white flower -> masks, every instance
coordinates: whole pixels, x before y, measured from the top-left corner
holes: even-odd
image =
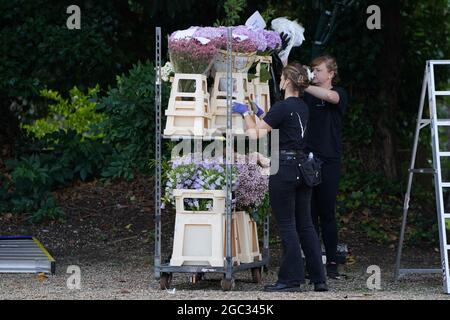
[[[161,69],[161,79],[166,82],[169,81],[169,78],[174,72],[173,66],[171,62],[166,62],[166,63]]]
[[[307,72],[308,76],[308,80],[311,81],[314,79],[314,74],[310,69],[310,68],[305,66],[305,68]]]
[[[209,43],[210,41],[210,40],[204,37],[195,37],[195,39],[199,41],[202,45],[205,45]]]

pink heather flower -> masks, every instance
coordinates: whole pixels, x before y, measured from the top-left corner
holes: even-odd
[[[169,40],[169,50],[170,58],[176,73],[203,73],[207,71],[208,67],[217,53],[217,47],[211,42],[204,45],[197,40],[190,38],[192,39]]]
[[[258,50],[255,44],[249,39],[247,39],[242,41],[238,41],[240,40],[234,38],[232,42],[232,50],[233,52],[246,53],[252,53]],[[222,50],[226,50],[227,48],[227,39],[224,35],[224,37],[219,38],[212,40],[212,41],[217,48]]]

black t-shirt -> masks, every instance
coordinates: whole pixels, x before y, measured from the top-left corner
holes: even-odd
[[[286,99],[278,102],[273,105],[263,119],[272,129],[279,129],[279,148],[282,150],[303,150],[306,145],[306,130],[308,123],[309,112],[308,111],[308,107],[302,99],[298,97],[290,97]]]
[[[309,121],[309,125],[306,136],[307,146],[306,148],[308,152],[311,151],[320,157],[327,158],[340,158],[342,148],[341,144],[343,124],[343,119],[348,103],[348,97],[346,91],[340,87],[334,87],[331,89],[338,93],[340,98],[338,104],[333,104],[317,98],[307,93],[304,94],[304,99],[308,106],[310,116]]]

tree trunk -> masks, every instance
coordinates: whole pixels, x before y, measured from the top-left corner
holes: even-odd
[[[19,134],[19,123],[16,117],[11,113],[9,104],[10,100],[6,98],[1,98],[0,109],[0,158],[7,158],[11,156],[11,148]]]
[[[379,101],[383,111],[377,122],[378,133],[380,134],[383,154],[383,166],[385,174],[388,179],[395,180],[398,178],[396,155],[397,145],[395,137],[389,124],[395,122],[398,105],[398,96],[397,91],[400,85],[401,38],[401,22],[400,5],[399,0],[393,1],[383,1],[381,7],[382,30],[384,37],[384,45],[382,50],[378,59],[379,78],[380,84]]]

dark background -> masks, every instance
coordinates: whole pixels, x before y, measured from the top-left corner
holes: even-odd
[[[305,28],[306,40],[302,46],[291,51],[290,59],[309,64],[318,17],[324,9],[334,9],[334,1],[185,0],[181,1],[122,0],[102,1],[12,1],[0,0],[0,213],[23,214],[36,223],[48,219],[57,219],[63,214],[51,193],[60,188],[69,188],[77,181],[132,179],[138,174],[152,175],[154,127],[153,121],[154,81],[153,67],[155,26],[160,26],[164,35],[193,25],[242,24],[257,9],[268,20],[282,16],[298,20]],[[447,0],[424,1],[415,0],[373,1],[358,0],[338,11],[336,28],[323,51],[336,55],[342,84],[349,92],[350,102],[345,121],[344,144],[344,166],[338,201],[341,228],[362,230],[378,242],[395,242],[401,210],[423,75],[426,59],[450,59],[450,4]],[[97,112],[105,112],[106,118],[101,125],[102,139],[86,139],[69,130],[59,131],[56,137],[37,139],[29,136],[21,127],[47,115],[50,100],[41,94],[42,88],[57,91],[63,98],[70,98],[69,91],[75,86],[83,92],[99,84],[99,92],[89,98],[98,103]],[[436,241],[434,194],[430,178],[426,176],[414,190],[416,202],[411,204],[413,227],[407,231],[408,241]],[[381,6],[382,30],[368,30],[366,8],[373,4]],[[81,9],[81,30],[68,30],[66,7],[76,3]],[[421,142],[417,166],[427,166],[431,154],[427,130]],[[449,83],[450,69],[438,80]],[[165,36],[163,43],[164,63],[167,59]],[[80,152],[80,148],[97,152]]]

